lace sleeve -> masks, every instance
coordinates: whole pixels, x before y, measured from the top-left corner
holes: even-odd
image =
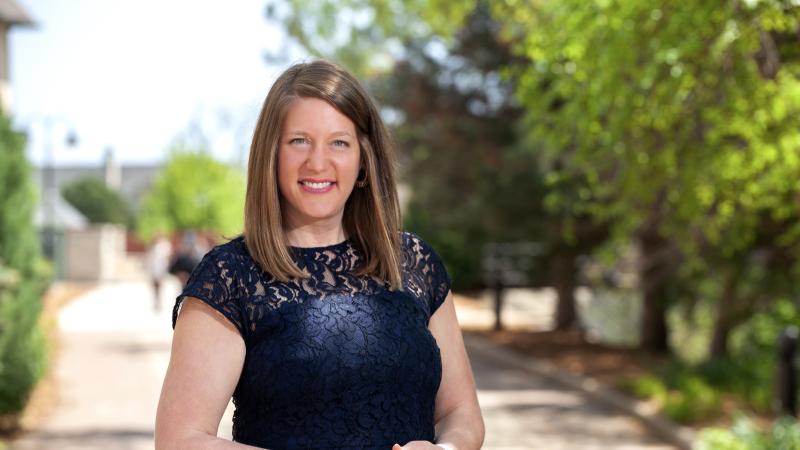
[[[198,265],[192,272],[184,289],[177,298],[173,310],[172,325],[174,329],[183,300],[187,297],[194,297],[209,305],[233,323],[244,339],[245,335],[244,316],[241,306],[238,285],[234,272],[234,263],[232,256],[216,247],[206,254]]]
[[[418,264],[421,269],[424,276],[426,288],[428,294],[430,315],[432,316],[435,312],[444,302],[451,288],[452,280],[447,270],[443,261],[434,249],[424,241],[416,235],[412,235],[412,240],[417,241],[418,247]]]

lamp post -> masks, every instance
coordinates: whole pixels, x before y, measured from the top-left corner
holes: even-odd
[[[42,118],[44,149],[44,156],[42,168],[42,197],[43,207],[42,211],[43,215],[43,249],[45,256],[54,261],[56,257],[55,244],[56,213],[57,189],[55,177],[55,149],[53,143],[52,130],[58,119],[52,116]],[[64,143],[69,147],[73,147],[77,145],[78,140],[77,135],[72,129],[67,131]]]

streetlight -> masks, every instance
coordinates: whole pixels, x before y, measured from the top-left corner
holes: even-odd
[[[55,229],[57,225],[56,220],[56,211],[57,189],[55,179],[55,159],[52,133],[54,125],[61,119],[55,116],[46,116],[41,119],[43,129],[44,155],[42,170],[42,185],[43,219],[42,223],[43,229],[43,251],[45,256],[53,261],[56,257]],[[78,137],[74,130],[68,129],[64,142],[67,147],[75,147],[78,142]]]

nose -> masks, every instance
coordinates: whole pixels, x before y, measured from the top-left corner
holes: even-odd
[[[326,155],[324,146],[320,143],[315,143],[310,150],[307,158],[305,162],[306,167],[311,170],[318,172],[320,172],[325,169],[326,159]]]

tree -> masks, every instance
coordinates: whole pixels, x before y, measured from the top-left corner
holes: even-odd
[[[38,321],[41,309],[41,298],[48,279],[41,257],[38,237],[33,222],[33,207],[36,203],[34,189],[30,179],[31,171],[25,156],[25,139],[23,135],[13,130],[8,117],[0,114],[0,428],[15,427],[18,414],[23,408],[31,391],[43,373],[46,359],[43,336],[38,326]]]
[[[245,183],[244,176],[240,171],[219,162],[206,152],[176,147],[159,173],[152,189],[145,197],[138,217],[137,230],[141,237],[147,241],[157,233],[170,233],[178,231],[199,230],[210,231],[226,236],[241,232],[243,225]]]
[[[65,185],[62,189],[62,196],[92,223],[109,223],[126,224],[130,222],[131,212],[127,202],[119,192],[110,188],[101,180],[95,177],[85,177]]]
[[[493,2],[494,16],[504,25],[508,38],[517,43],[515,49],[534,63],[517,67],[519,99],[526,108],[530,137],[545,144],[550,161],[559,161],[559,171],[567,176],[585,177],[594,196],[584,203],[596,218],[612,223],[615,236],[633,235],[643,255],[640,274],[643,297],[642,346],[651,351],[668,352],[665,312],[674,298],[671,290],[682,262],[699,253],[701,243],[731,268],[737,263],[730,257],[751,250],[763,217],[798,218],[797,202],[798,185],[786,182],[800,167],[800,103],[796,46],[787,45],[797,33],[800,10],[793,2],[781,0],[713,2],[571,0],[555,2]],[[785,249],[797,246],[797,226],[777,234],[771,242]],[[733,269],[730,280],[740,281]],[[716,269],[706,265],[706,275]]]
[[[533,284],[553,284],[559,295],[556,325],[561,329],[576,327],[578,322],[573,294],[577,280],[576,257],[604,240],[604,227],[593,224],[586,215],[571,211],[566,202],[554,209],[543,205],[545,172],[541,171],[534,150],[538,143],[521,139],[519,121],[523,111],[513,97],[515,78],[503,76],[506,66],[525,63],[510,53],[509,45],[499,37],[500,26],[490,15],[487,1],[430,2],[365,0],[344,2],[305,2],[299,0],[271,8],[271,19],[287,26],[287,31],[308,51],[318,56],[333,58],[368,80],[372,91],[386,111],[401,149],[405,178],[412,192],[405,225],[429,239],[443,256],[459,288],[482,286],[481,253],[483,244],[492,241],[543,240],[548,253],[530,270]],[[335,31],[324,24],[341,22],[354,10],[365,20],[349,21]],[[559,186],[566,191],[581,180],[563,179]]]

